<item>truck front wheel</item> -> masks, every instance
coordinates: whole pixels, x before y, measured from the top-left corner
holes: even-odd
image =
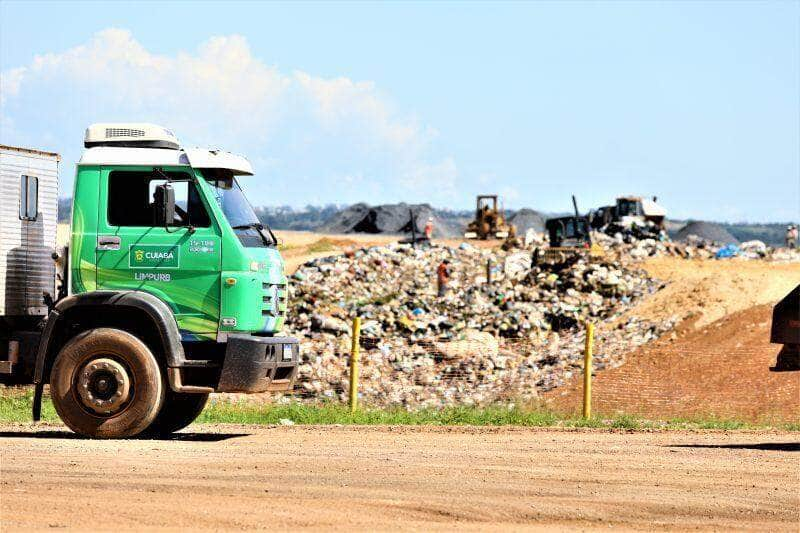
[[[182,393],[169,390],[166,394],[165,400],[160,412],[151,426],[146,433],[156,436],[165,436],[180,430],[188,426],[200,415],[208,400],[209,394],[203,393]]]
[[[149,348],[138,338],[124,331],[110,328],[97,328],[79,334],[67,343],[58,354],[51,372],[50,391],[55,408],[62,421],[75,432],[86,436],[102,438],[119,438],[136,436],[153,423],[163,403],[166,389],[158,363]]]

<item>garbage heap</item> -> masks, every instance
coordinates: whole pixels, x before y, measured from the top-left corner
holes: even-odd
[[[296,394],[310,401],[347,398],[351,318],[362,317],[360,394],[364,403],[379,406],[403,406],[411,408],[494,403],[499,401],[536,398],[540,393],[561,385],[581,368],[584,342],[583,321],[588,320],[612,322],[636,300],[659,289],[660,285],[642,271],[611,263],[590,263],[579,257],[567,264],[532,266],[530,251],[481,250],[465,243],[458,247],[433,246],[417,250],[405,244],[363,249],[341,256],[322,258],[306,263],[293,276],[290,292],[292,308],[287,327],[290,333],[301,337],[302,362]],[[646,343],[673,327],[673,322],[655,324],[633,319],[601,329],[596,347],[595,370],[618,366],[632,347]],[[436,267],[447,258],[452,274],[446,295],[437,297]]]
[[[672,241],[666,233],[650,223],[644,226],[633,225],[626,227],[612,223],[592,233],[593,241],[597,243],[623,264],[644,260],[649,257],[666,256],[674,256],[689,259],[720,259],[761,260],[776,262],[800,262],[800,250],[770,247],[760,240],[754,240],[738,243],[718,241],[691,234],[686,235],[679,241]]]

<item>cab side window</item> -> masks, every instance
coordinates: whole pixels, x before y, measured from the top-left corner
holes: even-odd
[[[154,195],[156,186],[167,182],[162,176],[150,172],[112,171],[108,179],[108,208],[107,212],[109,225],[117,226],[153,227],[155,218]],[[210,227],[210,220],[194,183],[187,173],[167,173],[170,180],[175,193],[176,214],[172,226]]]

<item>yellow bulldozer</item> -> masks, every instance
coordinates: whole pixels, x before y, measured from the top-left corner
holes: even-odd
[[[515,226],[506,222],[504,213],[502,208],[498,208],[498,195],[477,195],[475,219],[468,224],[464,237],[468,239],[475,239],[486,240],[491,238],[502,239],[514,239],[516,235],[516,231]]]

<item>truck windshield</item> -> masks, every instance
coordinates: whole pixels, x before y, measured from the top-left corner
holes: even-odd
[[[222,176],[203,171],[206,179],[212,189],[215,198],[229,223],[243,244],[248,247],[267,246],[273,246],[277,244],[277,240],[269,227],[262,224],[258,218],[254,210],[246,198],[239,184],[232,175]]]

